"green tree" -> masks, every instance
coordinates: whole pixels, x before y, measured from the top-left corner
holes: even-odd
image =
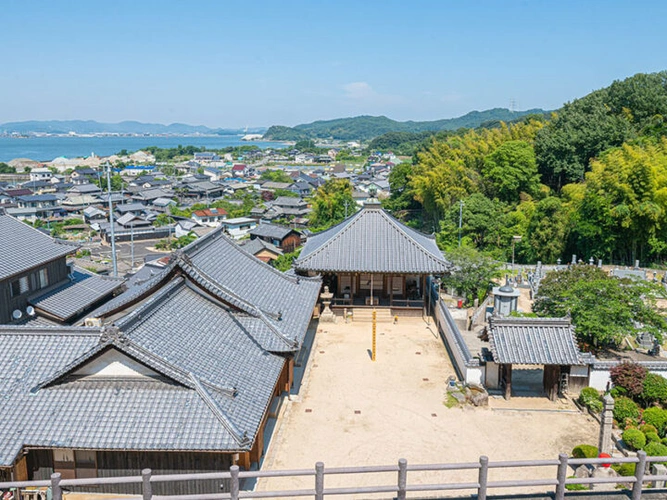
[[[569,232],[568,214],[560,199],[556,197],[548,197],[538,202],[527,229],[527,240],[526,253],[529,260],[533,262],[540,261],[547,263],[554,263],[563,255]]]
[[[153,222],[153,226],[160,227],[162,227],[170,224],[174,222],[174,219],[172,218],[168,215],[164,213],[160,214],[159,214]]]
[[[344,220],[346,211],[351,216],[357,206],[352,196],[352,186],[348,179],[330,179],[319,187],[312,199],[312,211],[310,219],[310,225],[314,231],[318,231],[326,229]]]
[[[302,249],[298,249],[295,251],[290,253],[286,253],[280,256],[276,259],[270,263],[277,269],[283,272],[285,272],[291,269],[294,261],[299,255]]]
[[[261,174],[260,179],[268,181],[286,183],[291,183],[293,182],[290,176],[283,170],[266,170]]]
[[[488,191],[491,195],[496,196],[501,200],[507,202],[514,202],[519,200],[519,195],[523,192],[534,196],[538,193],[540,181],[533,146],[524,140],[505,142],[484,158],[482,172],[483,177],[488,181]]]
[[[9,174],[16,173],[16,169],[3,162],[0,162],[0,174]]]
[[[499,264],[472,248],[466,247],[455,248],[445,254],[445,257],[450,261],[453,266],[453,271],[443,277],[442,282],[445,286],[456,289],[460,295],[466,297],[467,303],[472,303],[476,297],[480,300],[483,300],[490,290],[493,285],[493,280],[500,276],[500,271]]]
[[[576,328],[575,332],[579,341],[590,349],[607,346],[617,347],[627,335],[635,335],[640,331],[649,332],[661,340],[667,324],[664,318],[656,312],[656,299],[664,295],[664,288],[644,281],[625,279],[618,279],[593,266],[583,265],[575,265],[566,270],[549,272],[541,282],[538,296],[533,305],[533,311],[541,316],[562,317],[569,313]]]

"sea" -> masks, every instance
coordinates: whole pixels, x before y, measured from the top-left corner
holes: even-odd
[[[28,158],[33,160],[47,162],[59,157],[73,158],[90,156],[94,154],[98,156],[109,156],[115,154],[124,149],[131,152],[150,146],[165,148],[190,145],[212,149],[220,149],[232,146],[249,145],[256,145],[262,148],[281,148],[286,146],[281,142],[259,141],[242,141],[241,136],[231,135],[217,135],[213,136],[108,136],[96,137],[62,136],[32,137],[26,138],[0,137],[0,162],[6,162],[18,158]]]

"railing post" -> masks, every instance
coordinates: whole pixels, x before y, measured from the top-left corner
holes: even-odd
[[[153,495],[152,492],[152,486],[150,481],[152,473],[151,469],[147,468],[142,470],[142,490],[143,500],[151,500]]]
[[[489,460],[487,456],[480,456],[480,466],[478,480],[479,485],[478,492],[477,500],[486,500],[487,496],[488,470],[488,466]]]
[[[643,479],[645,474],[646,464],[646,459],[647,455],[645,451],[641,450],[637,452],[638,462],[636,467],[635,476],[636,480],[633,485],[632,492],[632,500],[640,500],[642,491],[643,483]]]
[[[52,500],[62,500],[62,490],[60,486],[61,477],[61,473],[53,473],[51,476],[51,480]]]
[[[559,454],[559,463],[557,471],[557,479],[558,483],[556,489],[555,500],[563,500],[565,496],[565,481],[567,477],[568,465],[568,456],[565,454]]]
[[[324,500],[324,462],[317,462],[315,466],[315,500]]]
[[[398,483],[397,500],[406,500],[407,476],[407,460],[402,458],[398,462]]]
[[[239,468],[236,464],[230,467],[231,480],[230,481],[230,500],[239,500],[239,489],[240,491],[239,482]]]

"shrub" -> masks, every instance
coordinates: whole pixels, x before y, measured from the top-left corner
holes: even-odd
[[[654,426],[650,424],[646,424],[639,426],[639,430],[646,434],[651,432],[658,433],[658,429]]]
[[[614,386],[610,391],[610,395],[615,399],[622,396],[626,396],[628,395],[628,391],[624,388],[619,386]]]
[[[637,404],[627,397],[620,397],[615,402],[613,413],[614,418],[618,423],[624,427],[628,425],[628,421],[636,425],[640,416],[640,410]],[[652,423],[651,421],[646,423]]]
[[[651,432],[645,434],[646,439],[647,443],[653,442],[660,443],[661,443],[661,441],[660,437],[657,433]]]
[[[590,387],[586,387],[581,390],[578,400],[584,406],[596,413],[600,413],[603,409],[604,406],[599,393],[596,388]]]
[[[575,483],[571,484],[567,484],[565,485],[565,489],[569,491],[576,491],[589,490],[591,486]],[[568,478],[576,478],[576,476],[568,476]]]
[[[629,447],[634,450],[640,450],[646,445],[647,439],[643,432],[639,430],[635,429],[628,429],[623,432],[622,437],[625,444]]]
[[[592,445],[581,444],[572,449],[572,454],[573,458],[598,458],[598,448]]]
[[[635,476],[636,464],[634,463],[623,463],[621,464],[613,464],[612,469],[616,471],[619,475],[624,476]]]
[[[667,456],[667,445],[657,442],[652,442],[645,445],[644,450],[648,456]]]
[[[662,402],[667,401],[667,379],[658,374],[648,373],[645,378],[643,384],[643,391],[639,397],[644,403],[646,407],[656,402]]]
[[[626,390],[629,396],[634,397],[639,396],[642,392],[644,388],[643,383],[648,371],[646,368],[638,364],[629,362],[624,362],[611,368],[610,373],[611,379],[614,385],[621,387]]]
[[[661,441],[662,444],[667,445],[667,436],[665,439],[664,437]]]
[[[664,410],[658,407],[652,407],[645,410],[644,409],[643,416],[644,423],[654,426],[659,434],[664,436],[665,431],[665,427],[667,424],[667,410]]]

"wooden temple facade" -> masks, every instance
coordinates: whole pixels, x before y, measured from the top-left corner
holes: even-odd
[[[324,283],[334,295],[332,304],[334,308],[375,306],[397,308],[423,308],[427,277],[441,275],[448,272],[450,266],[438,248],[433,237],[419,232],[406,226],[387,213],[376,200],[369,200],[362,209],[341,223],[327,230],[309,237],[295,265],[296,271],[302,275],[322,275]]]

